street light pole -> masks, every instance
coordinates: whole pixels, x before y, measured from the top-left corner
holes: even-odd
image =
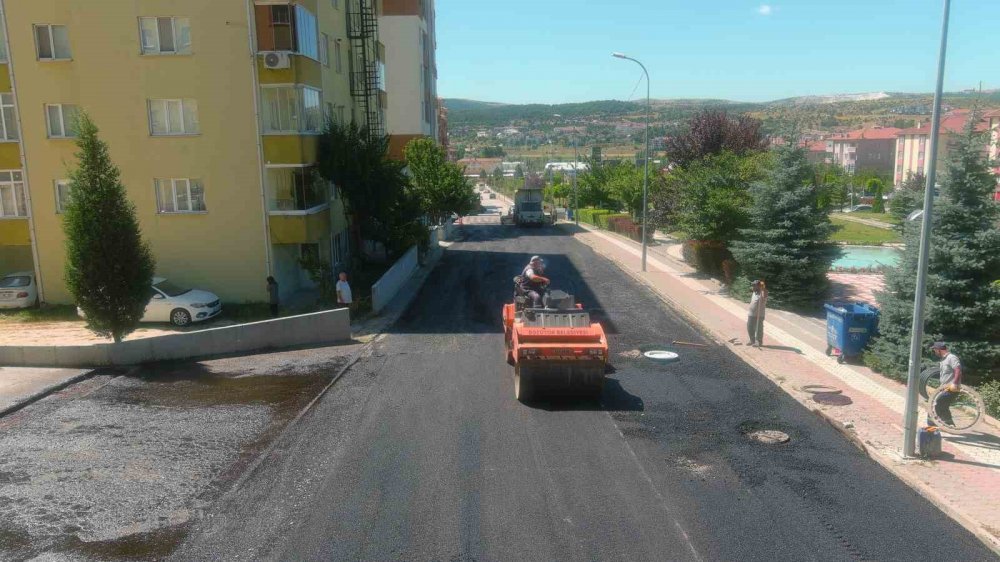
[[[950,11],[950,0],[944,0],[943,20],[938,65],[938,69],[930,136],[930,158],[926,180],[918,263],[916,290],[914,300],[914,313],[912,321],[906,403],[904,413],[904,433],[903,454],[905,458],[915,456],[918,411],[918,384],[923,343],[924,327],[924,307],[925,303],[933,204],[937,162],[941,105]]]
[[[574,217],[576,225],[579,226],[578,205],[577,180],[578,170],[577,166],[578,160],[578,146],[576,137],[574,135],[574,162],[573,166],[574,170],[573,179],[573,188],[574,210]]]
[[[643,193],[642,226],[642,254],[641,269],[643,272],[647,271],[647,223],[649,162],[650,158],[649,149],[649,131],[651,107],[650,102],[650,82],[648,72],[646,68],[641,62],[622,53],[614,52],[613,57],[632,61],[639,65],[644,72],[647,84],[647,98],[646,111],[645,134],[644,170]]]

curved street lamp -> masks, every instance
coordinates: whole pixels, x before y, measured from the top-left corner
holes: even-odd
[[[644,176],[643,189],[642,226],[642,255],[641,269],[644,273],[647,269],[647,211],[648,205],[647,201],[648,193],[649,162],[650,158],[649,147],[649,129],[651,108],[650,103],[650,82],[648,72],[645,66],[639,61],[620,52],[616,52],[611,55],[616,58],[633,61],[640,66],[644,72],[647,84],[647,95],[645,131]]]

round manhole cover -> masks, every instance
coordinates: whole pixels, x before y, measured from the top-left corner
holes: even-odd
[[[787,443],[790,439],[789,435],[783,432],[776,430],[762,430],[764,429],[752,431],[746,434],[751,439],[766,444],[780,444]]]
[[[679,359],[679,355],[673,352],[664,350],[652,350],[642,353],[646,358],[652,361],[660,363],[667,363],[675,361]]]

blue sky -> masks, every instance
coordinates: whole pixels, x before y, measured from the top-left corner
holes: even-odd
[[[928,92],[933,90],[942,8],[942,0],[662,0],[436,0],[440,96],[514,103],[554,103],[608,99],[636,99],[645,96],[645,84],[635,88],[642,71],[634,63],[611,58],[611,51],[621,51],[643,61],[650,71],[653,98],[720,98],[745,101],[762,101],[802,95],[883,91]],[[982,81],[985,88],[1000,88],[1000,0],[953,0],[946,85],[951,91],[975,87]]]

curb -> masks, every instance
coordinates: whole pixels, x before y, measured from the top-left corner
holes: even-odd
[[[10,415],[53,394],[91,377],[97,373],[98,369],[92,369],[61,382],[47,387],[34,394],[16,402],[9,406],[0,410],[0,418]]]
[[[863,453],[905,484],[979,539],[982,543],[995,552],[1000,555],[1000,538],[993,535],[976,521],[955,509],[947,500],[936,493],[933,488],[916,477],[905,472],[897,470],[899,461],[878,451],[873,451],[852,431],[817,408],[801,399],[782,385],[782,381],[771,376],[751,356],[745,355],[734,346],[718,344],[726,348],[777,386],[782,392],[826,421]],[[615,257],[601,254],[631,277],[645,286],[676,312],[697,327],[714,341],[718,342],[716,332],[705,325],[684,306],[658,291],[653,284],[637,272],[633,271]],[[577,239],[593,249],[593,245],[582,239]]]

